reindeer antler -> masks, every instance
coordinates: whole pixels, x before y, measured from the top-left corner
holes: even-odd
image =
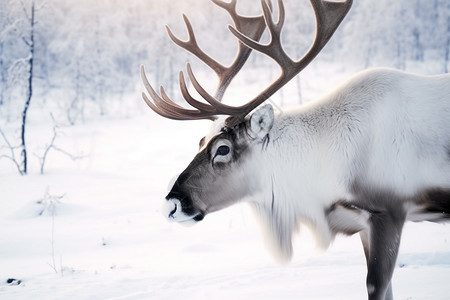
[[[179,120],[210,119],[214,120],[219,115],[228,115],[232,117],[227,119],[227,125],[232,126],[242,121],[245,116],[271,96],[306,67],[317,55],[327,43],[346,15],[352,4],[352,0],[346,0],[342,2],[331,2],[323,0],[310,0],[316,16],[316,34],[314,42],[306,54],[299,61],[294,61],[287,55],[282,46],[280,37],[285,18],[285,10],[282,0],[278,0],[279,14],[277,24],[273,21],[271,6],[262,0],[263,16],[255,17],[244,17],[236,13],[236,0],[227,3],[217,0],[211,0],[217,5],[227,10],[232,17],[236,28],[229,26],[230,31],[240,40],[238,54],[234,61],[229,67],[225,67],[210,57],[199,48],[191,25],[186,15],[184,19],[189,33],[189,40],[184,42],[175,37],[167,26],[169,35],[176,44],[194,54],[216,72],[219,78],[219,83],[215,96],[210,95],[199,83],[195,77],[189,64],[187,66],[187,73],[195,89],[204,99],[208,104],[194,99],[190,94],[187,88],[183,73],[180,71],[180,87],[184,98],[194,109],[185,109],[169,99],[161,86],[161,97],[156,93],[147,80],[143,67],[141,67],[141,76],[148,91],[153,100],[154,105],[143,92],[144,101],[157,113],[168,118]],[[221,100],[228,85],[242,67],[250,54],[252,48],[270,57],[278,63],[282,71],[280,77],[253,99],[241,106],[234,107],[223,104]],[[271,41],[265,45],[258,42],[266,26],[270,31]]]
[[[225,91],[233,79],[245,63],[251,53],[252,49],[239,42],[238,51],[234,60],[230,66],[226,67],[221,64],[208,55],[198,46],[192,26],[187,16],[183,15],[184,20],[188,31],[188,41],[182,41],[174,35],[168,26],[166,26],[169,36],[174,43],[196,56],[213,70],[214,70],[219,78],[218,86],[215,95],[209,105],[194,99],[189,92],[184,77],[183,72],[180,72],[179,78],[181,91],[184,99],[197,110],[186,109],[176,104],[169,98],[161,86],[161,98],[153,89],[145,75],[144,69],[141,65],[141,76],[147,90],[154,102],[153,104],[143,92],[143,98],[150,108],[162,116],[178,120],[209,119],[214,120],[218,114],[227,114],[221,111],[228,106],[220,104]],[[265,29],[264,16],[248,17],[237,14],[236,9],[237,0],[233,0],[229,3],[217,0],[211,0],[217,5],[225,9],[230,15],[236,27],[246,35],[258,41]],[[190,77],[193,77],[190,65],[188,64],[187,68]]]

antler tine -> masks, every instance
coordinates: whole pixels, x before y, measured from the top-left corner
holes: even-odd
[[[216,119],[215,112],[211,112],[210,109],[206,110],[193,110],[187,109],[175,103],[169,98],[165,92],[163,87],[161,87],[161,91],[162,98],[158,95],[149,82],[145,74],[144,66],[141,66],[141,77],[145,87],[147,91],[151,97],[153,99],[154,103],[149,99],[145,93],[142,93],[142,96],[147,105],[155,112],[164,117],[176,120],[192,120],[207,119],[214,120]]]
[[[266,24],[270,31],[275,32],[277,32],[277,38],[281,32],[283,25],[284,27],[285,15],[285,11],[284,7],[283,2],[279,0],[278,3],[279,10],[279,14],[277,23],[274,22],[272,16],[272,8],[268,6],[267,2],[263,0],[261,0],[262,10],[263,8],[263,13]]]
[[[265,20],[271,36],[271,40],[268,45],[264,45],[252,39],[231,26],[229,26],[229,30],[242,42],[249,47],[262,53],[265,54],[273,59],[281,66],[294,63],[285,52],[282,47],[280,37],[282,28],[284,24],[285,14],[284,6],[282,0],[278,0],[279,11],[278,22],[276,23],[273,22],[272,15],[265,1],[261,0],[261,2],[263,9]]]
[[[259,41],[266,27],[265,25],[264,16],[249,17],[243,16],[238,14],[236,8],[237,1],[234,0],[229,3],[224,2],[220,0],[212,0],[213,3],[227,10],[233,21],[237,29],[247,36],[248,36],[255,40]],[[226,90],[232,80],[241,69],[247,60],[253,49],[248,47],[239,40],[238,48],[238,52],[234,60],[230,66],[226,68],[224,73],[219,76],[219,85],[216,91],[215,96],[220,102]],[[269,0],[268,0],[270,9],[273,9]]]
[[[221,0],[211,0],[212,2],[218,6],[219,6],[227,10],[230,9],[235,10],[237,4],[237,0],[232,0],[229,2],[225,2]]]
[[[202,61],[212,69],[218,74],[224,73],[225,68],[224,66],[205,53],[199,46],[196,39],[193,29],[188,17],[183,13],[183,17],[188,33],[188,41],[183,41],[176,37],[172,32],[169,26],[165,26],[169,36],[173,42],[182,48],[198,57]]]
[[[211,114],[215,113],[215,108],[210,105],[206,104],[195,99],[191,96],[188,90],[184,77],[183,72],[180,72],[179,76],[180,86],[181,91],[184,98],[190,105],[198,109],[198,110],[213,113]]]
[[[310,0],[314,10],[317,21],[316,25],[317,27],[316,31],[321,32],[323,37],[322,39],[318,39],[317,48],[322,49],[334,33],[348,12],[351,7],[353,0],[345,0],[342,2],[337,2],[314,0]]]
[[[239,107],[235,107],[224,104],[216,99],[216,98],[212,96],[200,85],[198,81],[194,75],[190,66],[190,64],[187,64],[187,72],[192,84],[198,93],[215,109],[216,113],[216,114],[227,115],[231,115],[236,114],[240,112],[240,108]]]
[[[141,77],[143,81],[145,87],[147,91],[155,102],[155,106],[157,106],[164,110],[170,110],[171,108],[175,108],[177,109],[181,108],[181,107],[173,102],[169,99],[163,100],[165,99],[160,98],[149,82],[145,74],[145,71],[143,66],[141,66]]]

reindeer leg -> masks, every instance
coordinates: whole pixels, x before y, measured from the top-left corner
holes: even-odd
[[[362,242],[366,260],[367,266],[369,266],[370,244],[368,229],[360,232],[360,237]],[[392,287],[391,281],[390,283],[389,281],[389,285],[386,293],[385,300],[393,300]]]
[[[386,211],[373,213],[370,219],[370,225],[368,229],[360,232],[360,236],[362,241],[366,258],[368,268],[367,281],[367,288],[369,300],[393,300],[391,281],[398,253],[401,234],[405,218],[405,213],[401,209],[390,207]]]

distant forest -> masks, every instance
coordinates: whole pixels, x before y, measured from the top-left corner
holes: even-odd
[[[0,0],[0,119],[7,122],[17,120],[27,99],[32,96],[40,100],[38,105],[48,105],[57,108],[68,123],[74,124],[94,115],[114,115],[114,103],[119,103],[122,99],[143,89],[139,77],[139,65],[145,65],[150,78],[155,85],[164,84],[169,91],[175,88],[179,70],[183,69],[187,61],[196,62],[194,58],[170,42],[164,27],[167,23],[180,38],[185,39],[187,35],[181,13],[186,13],[192,22],[199,43],[207,52],[227,64],[235,57],[236,41],[225,26],[231,22],[225,11],[207,0],[174,0],[170,1],[150,0],[96,0]],[[448,72],[450,51],[450,0],[354,0],[353,7],[334,37],[317,59],[342,64],[357,64],[363,68],[375,66],[389,66],[406,70],[410,61],[426,64],[432,62],[435,67],[428,72],[437,73]],[[301,57],[309,47],[315,31],[315,22],[313,13],[308,0],[285,0],[287,16],[282,38],[289,55],[295,58]],[[260,2],[253,0],[240,0],[238,6],[240,13],[251,15],[261,14]],[[275,67],[270,59],[257,55],[248,63],[257,68],[265,69]],[[205,67],[194,64],[194,69],[199,70]],[[276,10],[276,1],[272,1]]]

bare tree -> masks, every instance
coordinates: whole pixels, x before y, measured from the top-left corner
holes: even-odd
[[[450,37],[448,34],[447,36],[445,52],[444,67],[444,72],[447,73],[449,72],[449,67],[448,69],[450,58]],[[450,18],[448,18],[448,31],[450,34]]]
[[[35,31],[36,27],[35,12],[35,1],[32,0],[30,4],[30,8],[25,7],[25,3],[21,2],[24,18],[24,22],[17,20],[12,24],[24,24],[24,26],[20,26],[20,29],[16,30],[21,34],[21,40],[25,45],[26,51],[26,55],[15,60],[8,69],[9,71],[16,70],[25,70],[25,74],[20,76],[24,78],[25,86],[25,102],[21,111],[20,126],[20,145],[17,147],[11,145],[4,132],[0,132],[4,141],[11,152],[10,156],[3,155],[2,157],[8,157],[18,168],[20,174],[23,175],[27,174],[28,170],[28,160],[26,138],[26,133],[27,115],[33,95],[33,86],[35,50]],[[20,159],[16,159],[15,152],[18,148],[20,152]]]
[[[447,15],[445,18],[446,24],[444,24],[444,28],[446,28],[446,38],[444,41],[444,67],[443,71],[444,73],[448,73],[449,72],[450,52],[450,16]],[[445,4],[448,12],[450,9],[450,5],[447,1]]]
[[[0,37],[0,106],[3,104],[4,100],[4,92],[3,92],[6,85],[5,83],[6,79],[6,75],[4,70],[6,69],[4,66],[4,61],[2,53],[4,52],[3,49],[4,47],[2,39]]]

